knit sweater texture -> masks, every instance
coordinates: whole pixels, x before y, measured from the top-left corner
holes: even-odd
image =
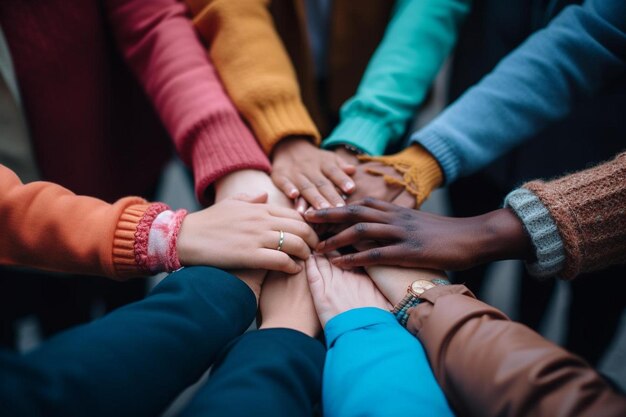
[[[529,269],[532,274],[540,277],[557,275],[566,279],[571,279],[582,273],[602,269],[614,264],[626,263],[626,153],[622,153],[613,160],[604,164],[548,182],[532,181],[508,195],[505,204],[513,209],[521,220],[529,234],[535,250],[536,262],[529,264]]]
[[[76,193],[95,196],[112,202],[126,195],[147,195],[153,191],[164,165],[171,157],[171,142],[154,112],[160,117],[182,158],[194,171],[197,197],[204,203],[209,202],[211,184],[223,175],[242,169],[270,170],[269,162],[227,95],[193,28],[184,5],[176,0],[108,0],[104,2],[87,2],[80,0],[37,0],[31,1],[7,0],[0,3],[0,20],[11,54],[38,166],[44,180],[60,184]],[[115,49],[110,31],[114,32],[119,48],[135,75],[136,81]]]
[[[23,184],[13,172],[0,164],[0,230],[0,265],[27,266],[47,270],[71,273],[100,275],[120,279],[150,274],[141,259],[146,256],[150,227],[158,214],[168,209],[167,205],[158,203],[151,204],[139,197],[126,197],[112,204],[90,197],[77,195],[58,185],[45,182],[35,182]]]
[[[400,140],[416,110],[423,101],[438,71],[454,45],[460,23],[469,10],[469,0],[399,0],[394,2],[394,14],[389,24],[383,40],[369,64],[356,95],[342,108],[339,126],[324,143],[324,147],[330,148],[343,144],[352,145],[371,155],[381,155],[389,145]],[[209,52],[233,101],[252,127],[264,150],[269,154],[279,141],[290,136],[304,136],[319,144],[320,134],[308,113],[314,110],[304,106],[300,86],[296,72],[308,72],[293,65],[283,43],[289,44],[293,39],[281,39],[276,26],[285,22],[273,22],[269,1],[265,0],[228,1],[218,0],[187,0],[199,32],[207,43]],[[344,47],[343,60],[359,59],[350,55],[349,47],[360,52],[359,38],[365,43],[369,34],[359,32],[357,36],[332,25],[329,49],[328,94],[332,100],[341,84],[351,85],[353,78],[361,76],[353,67],[351,73],[337,63],[339,59],[334,52]],[[334,1],[332,22],[340,22],[348,16],[365,21],[382,9],[379,2],[373,2],[361,12],[347,1]],[[296,14],[305,12],[302,1],[292,1]],[[271,8],[284,8],[283,2],[272,2]],[[293,32],[291,38],[299,36],[298,30]],[[300,66],[308,59],[299,59]],[[346,98],[356,92],[351,90]]]
[[[343,144],[351,145],[370,155],[381,155],[391,146],[400,142],[418,108],[424,101],[438,72],[455,44],[460,26],[470,7],[470,0],[399,0],[382,42],[373,56],[355,95],[341,109],[339,124],[322,144],[327,149]]]
[[[446,182],[450,183],[462,176],[468,175],[482,168],[517,145],[531,139],[544,128],[568,115],[577,103],[598,93],[604,88],[624,76],[626,69],[626,2],[619,0],[587,0],[581,5],[569,5],[544,29],[537,32],[501,62],[494,71],[450,106],[430,124],[413,135],[411,140],[421,144],[436,158],[443,169]]]

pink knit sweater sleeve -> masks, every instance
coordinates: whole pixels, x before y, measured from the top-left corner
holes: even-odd
[[[206,192],[214,181],[227,174],[242,169],[256,169],[269,172],[270,164],[250,131],[241,119],[236,109],[226,94],[215,70],[194,31],[185,6],[177,0],[107,0],[108,13],[118,42],[127,61],[144,87],[170,134],[183,161],[193,168],[197,198],[205,205],[210,199]]]

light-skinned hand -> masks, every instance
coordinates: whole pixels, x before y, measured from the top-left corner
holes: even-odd
[[[312,337],[316,336],[322,330],[317,316],[307,281],[306,272],[303,267],[301,272],[291,276],[281,273],[272,272],[266,278],[261,289],[260,310],[262,320],[260,328],[287,328],[297,330]]]
[[[183,220],[177,243],[178,255],[182,265],[210,265],[225,269],[253,269],[274,270],[292,274],[302,271],[302,267],[292,258],[307,259],[310,254],[310,247],[315,247],[318,242],[317,236],[311,227],[306,224],[295,210],[266,204],[268,194],[262,193],[255,196],[242,195],[224,200],[204,210],[190,214]],[[281,252],[277,250],[281,229],[284,233],[284,241]]]
[[[362,272],[343,270],[333,265],[325,255],[313,255],[306,262],[306,268],[307,276],[316,311],[321,323],[324,327],[329,320],[342,313],[352,309],[366,307],[375,307],[387,310],[391,309],[391,305],[378,289],[369,276]]]

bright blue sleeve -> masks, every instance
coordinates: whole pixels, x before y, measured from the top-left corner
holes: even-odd
[[[421,144],[436,158],[443,169],[447,183],[482,168],[517,145],[533,137],[550,124],[567,116],[576,103],[594,95],[626,73],[626,0],[588,0],[582,5],[570,5],[544,29],[536,33],[509,55],[487,76],[478,84],[469,90],[428,126],[414,134],[411,140]]]
[[[436,382],[424,350],[420,342],[399,325],[392,313],[376,308],[360,308],[348,311],[337,316],[328,322],[325,329],[327,352],[323,381],[323,409],[325,417],[402,416],[415,415],[447,417],[453,414],[441,389]]]

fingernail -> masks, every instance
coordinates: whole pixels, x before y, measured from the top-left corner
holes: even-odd
[[[326,202],[324,202],[320,204],[320,208],[325,209],[332,207]]]
[[[306,215],[311,215],[313,213],[313,209],[310,207],[303,213]]]
[[[325,242],[321,242],[317,245],[316,250],[317,252],[318,250],[318,252],[323,250],[323,249],[326,245],[326,243]]]
[[[336,207],[344,207],[345,205],[345,203],[341,202],[339,203],[338,204],[337,202]]]
[[[353,182],[349,181],[347,181],[344,185],[344,190],[347,192],[351,191],[355,188],[355,184]]]

